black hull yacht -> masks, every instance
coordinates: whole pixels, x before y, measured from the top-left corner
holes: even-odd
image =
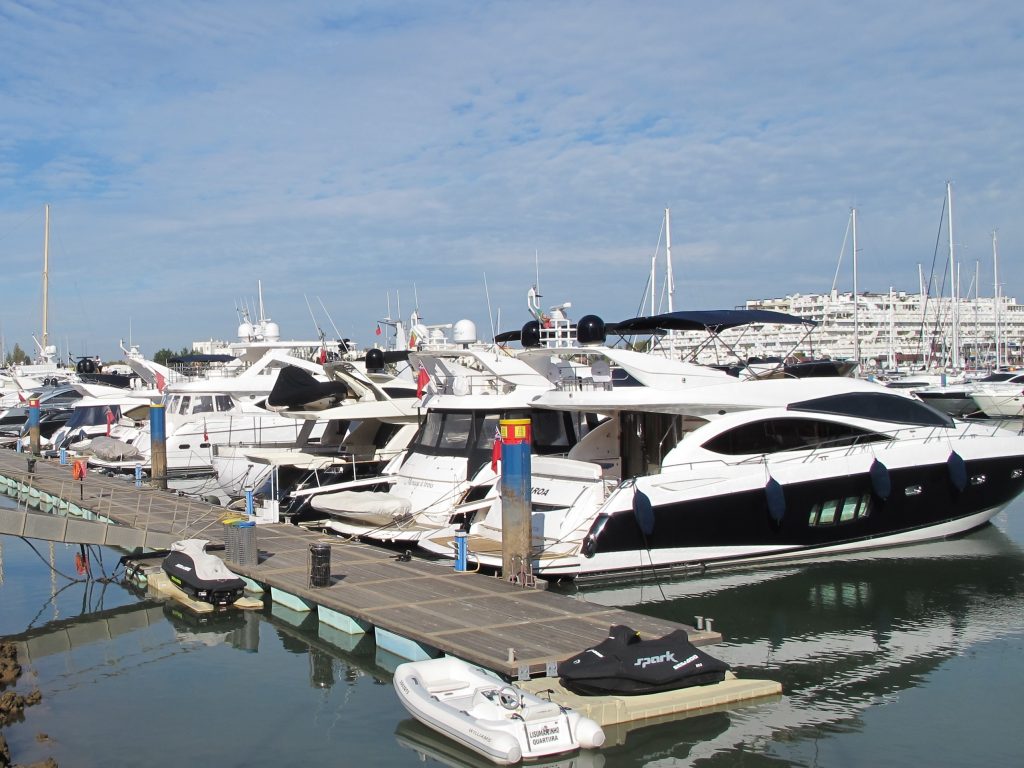
[[[573,356],[601,356],[644,386],[589,386],[584,382],[550,390],[532,399],[532,408],[607,415],[562,456],[534,456],[532,467],[532,572],[551,579],[621,576],[647,571],[712,567],[817,555],[909,543],[958,535],[983,525],[1024,490],[1024,437],[996,425],[956,421],[906,392],[887,389],[875,383],[841,377],[682,383],[686,375],[669,376],[671,361],[652,362],[647,354],[599,346],[566,351]],[[493,507],[467,523],[469,559],[486,567],[501,568],[501,507]],[[441,554],[451,553],[451,538],[442,535],[419,543]]]

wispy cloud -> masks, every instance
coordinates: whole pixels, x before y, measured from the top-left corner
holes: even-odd
[[[990,274],[989,231],[999,227],[1006,291],[1014,296],[1024,275],[1012,258],[1024,235],[1014,230],[1022,205],[1024,14],[1013,2],[933,3],[925,9],[882,3],[625,2],[419,3],[247,2],[155,4],[0,1],[0,241],[6,291],[0,318],[6,339],[23,344],[38,330],[42,203],[54,204],[50,332],[79,351],[115,356],[117,338],[131,330],[147,351],[234,332],[236,300],[255,293],[257,279],[285,335],[307,336],[312,325],[303,297],[319,296],[345,331],[364,342],[397,290],[409,310],[414,286],[429,321],[444,322],[468,316],[487,328],[484,278],[508,328],[525,322],[524,297],[539,261],[545,299],[615,319],[635,312],[666,205],[672,209],[677,293],[687,307],[732,306],[750,297],[829,289],[849,207],[861,210],[861,287],[916,289],[918,261],[930,263],[946,179],[955,180],[957,237],[963,258]]]

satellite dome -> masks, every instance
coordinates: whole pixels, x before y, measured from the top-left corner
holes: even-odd
[[[521,345],[525,348],[535,348],[540,346],[540,326],[538,321],[534,320],[526,323],[523,327],[521,333]]]
[[[472,344],[478,342],[477,330],[474,322],[468,319],[461,319],[454,324],[453,333],[453,342],[460,344]]]
[[[278,324],[269,320],[264,323],[263,337],[267,341],[273,342],[280,340],[280,332]]]
[[[238,327],[237,335],[240,340],[248,340],[253,336],[254,330],[253,326],[247,322],[243,322]]]
[[[596,345],[604,343],[606,339],[606,329],[604,321],[599,317],[595,315],[584,315],[577,323],[577,340],[580,345]]]
[[[375,348],[370,348],[365,355],[365,367],[368,373],[374,373],[383,372],[385,365],[385,360],[384,353],[381,349]]]

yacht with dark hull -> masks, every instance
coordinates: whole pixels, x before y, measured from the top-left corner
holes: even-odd
[[[564,351],[567,356],[602,358],[644,386],[615,387],[615,377],[598,385],[577,381],[545,391],[529,401],[535,411],[598,413],[608,417],[560,456],[544,456],[532,466],[532,572],[544,578],[614,577],[650,570],[721,566],[850,551],[953,536],[983,525],[1024,489],[1024,437],[994,425],[956,421],[907,393],[846,377],[691,381],[689,369],[670,370],[675,361],[660,359],[656,377],[648,374],[652,356],[597,344]],[[466,520],[469,559],[485,567],[501,568],[501,509],[496,505]],[[434,552],[453,555],[451,536],[440,534],[419,543]]]

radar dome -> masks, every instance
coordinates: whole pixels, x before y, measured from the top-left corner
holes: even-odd
[[[247,322],[243,322],[238,327],[237,334],[239,339],[244,341],[248,340],[253,336],[254,330],[253,326]]]
[[[453,342],[460,344],[472,344],[478,342],[477,331],[474,321],[466,319],[461,319],[454,324],[453,333]]]
[[[584,315],[577,323],[577,340],[580,345],[598,345],[603,343],[606,339],[606,329],[605,324],[601,318],[595,315]]]
[[[540,326],[538,321],[534,320],[526,323],[523,327],[521,333],[521,345],[525,348],[535,348],[540,346]]]
[[[265,340],[273,342],[280,340],[280,332],[278,324],[269,320],[265,322],[263,334]]]
[[[376,373],[383,372],[385,365],[385,358],[384,353],[381,349],[375,348],[371,348],[366,352],[365,359],[365,367],[368,373]]]

